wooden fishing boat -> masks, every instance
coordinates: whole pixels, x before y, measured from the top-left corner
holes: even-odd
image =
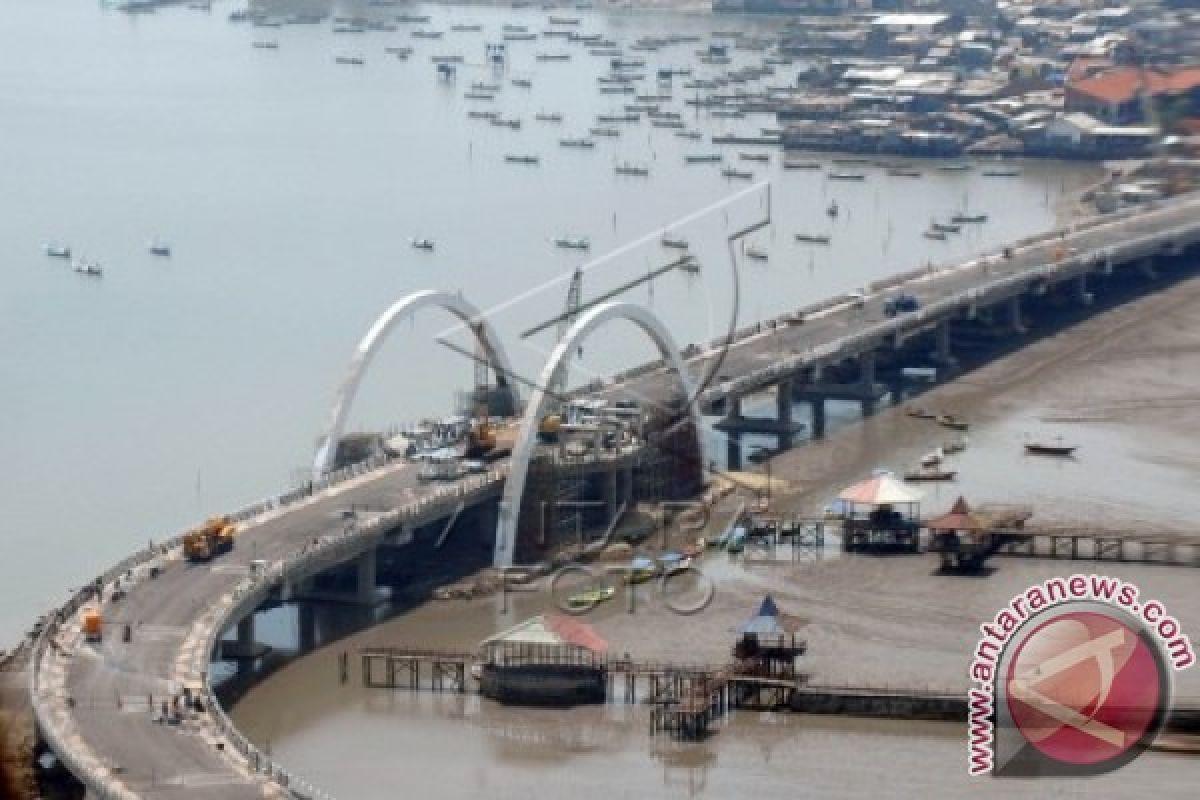
[[[904,475],[905,482],[938,482],[953,481],[957,475],[956,471],[950,470],[946,470],[935,468],[924,467],[919,469],[907,471]]]
[[[950,414],[941,414],[935,419],[939,424],[945,427],[955,430],[965,431],[969,429],[969,422]]]
[[[585,591],[572,595],[566,599],[566,607],[572,611],[588,611],[603,602],[611,599],[615,593],[615,589],[611,587]]]
[[[1050,443],[1035,441],[1031,441],[1024,444],[1025,451],[1030,454],[1054,456],[1062,457],[1071,456],[1077,448],[1077,446],[1067,445],[1060,443]]]

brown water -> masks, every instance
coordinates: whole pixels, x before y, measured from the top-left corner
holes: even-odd
[[[336,653],[370,643],[418,643],[434,647],[470,647],[486,635],[543,609],[545,597],[530,595],[502,614],[498,598],[428,605],[282,670],[249,694],[234,713],[249,736],[337,797],[392,798],[398,790],[435,797],[526,797],[539,792],[579,797],[881,796],[983,797],[1193,797],[1200,766],[1195,758],[1150,752],[1119,772],[1086,781],[1029,783],[967,778],[963,726],[738,712],[703,744],[684,745],[649,736],[646,708],[623,706],[551,712],[507,709],[475,697],[379,691],[336,685]],[[1193,434],[1200,391],[1200,279],[1107,313],[922,396],[920,404],[965,415],[972,419],[971,447],[953,462],[962,474],[956,486],[931,488],[925,508],[936,514],[961,491],[975,501],[1031,503],[1039,520],[1133,532],[1190,531],[1200,508],[1195,482],[1200,443]],[[726,657],[734,628],[769,590],[784,610],[805,618],[806,667],[817,681],[965,689],[967,663],[980,624],[1023,588],[1054,575],[1093,570],[1131,580],[1177,615],[1194,642],[1200,640],[1200,596],[1195,569],[997,558],[994,573],[984,578],[935,577],[932,557],[867,558],[828,553],[794,562],[748,566],[718,554],[701,565],[720,585],[713,606],[696,617],[676,617],[647,593],[632,615],[614,601],[589,618],[613,649],[642,657],[718,661]],[[877,464],[902,469],[946,437],[946,431],[893,410],[774,460],[774,474],[792,484],[780,503],[814,507]],[[1026,434],[1063,435],[1081,446],[1075,461],[1027,458],[1020,443]],[[1177,675],[1177,697],[1200,698],[1200,669]]]

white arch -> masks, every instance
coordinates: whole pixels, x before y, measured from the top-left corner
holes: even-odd
[[[510,468],[500,505],[493,562],[497,566],[511,566],[514,555],[520,508],[528,470],[537,442],[537,435],[546,403],[552,396],[547,387],[554,385],[555,373],[566,366],[568,357],[595,328],[614,319],[623,319],[634,323],[650,337],[669,366],[679,378],[679,383],[693,427],[699,440],[700,430],[695,408],[691,378],[673,339],[663,324],[645,308],[627,303],[606,303],[594,307],[579,317],[551,353],[530,396],[512,452]]]
[[[516,387],[507,380],[512,373],[511,366],[495,332],[476,307],[458,295],[436,290],[422,290],[402,298],[389,307],[374,323],[359,343],[350,362],[347,373],[338,389],[327,427],[317,446],[313,469],[317,476],[327,473],[333,466],[338,445],[362,378],[373,356],[396,323],[425,307],[436,306],[449,312],[468,325],[482,348],[496,376],[497,385],[508,388],[513,394],[514,404],[519,408]]]

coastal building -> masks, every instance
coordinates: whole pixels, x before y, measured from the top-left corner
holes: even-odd
[[[536,616],[485,640],[481,645],[480,687],[483,695],[505,704],[563,706],[605,702],[607,671],[605,656],[608,645],[587,624],[578,619],[559,615],[544,614]]]
[[[1087,69],[1073,71],[1077,77],[1068,81],[1065,88],[1066,111],[1084,113],[1110,124],[1117,125],[1146,121],[1147,101],[1152,101],[1159,111],[1186,116],[1200,112],[1200,66],[1193,65],[1166,69],[1133,67],[1127,66],[1094,71]]]
[[[1032,154],[1052,155],[1064,157],[1115,158],[1129,158],[1147,155],[1158,136],[1158,129],[1151,126],[1111,125],[1082,112],[1070,112],[1054,118],[1038,128],[1030,129],[1027,133],[1032,134],[1026,144],[1026,150]]]

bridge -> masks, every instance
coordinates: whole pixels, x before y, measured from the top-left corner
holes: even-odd
[[[180,535],[144,549],[106,571],[42,621],[32,651],[30,697],[42,738],[95,798],[306,798],[326,796],[269,758],[234,728],[213,693],[208,674],[214,657],[249,660],[261,652],[253,628],[256,609],[313,593],[315,575],[350,564],[355,580],[339,601],[374,603],[378,551],[403,552],[421,527],[455,519],[464,509],[482,509],[480,527],[495,526],[494,562],[511,563],[519,530],[521,496],[541,415],[555,400],[546,392],[574,346],[612,319],[630,319],[655,343],[662,357],[578,393],[665,405],[694,425],[700,413],[723,413],[719,426],[729,433],[729,461],[737,465],[742,433],[768,432],[788,447],[799,428],[791,413],[795,402],[810,404],[813,434],[821,435],[827,399],[853,399],[868,413],[885,393],[902,391],[903,364],[952,365],[959,349],[1021,333],[1028,305],[1047,302],[1089,304],[1096,287],[1118,278],[1150,281],[1195,254],[1200,237],[1200,197],[1182,197],[1146,210],[1118,215],[1019,242],[1000,252],[944,269],[922,269],[866,286],[862,294],[837,297],[681,350],[649,312],[619,302],[597,306],[575,321],[523,403],[498,341],[472,305],[433,291],[400,301],[375,325],[358,349],[317,455],[314,481],[233,513],[240,526],[236,549],[207,565],[184,560]],[[381,457],[335,469],[336,445],[363,369],[397,320],[428,306],[440,306],[469,324],[523,419],[512,457],[490,465],[487,472],[444,483],[422,482],[415,463]],[[641,441],[622,452],[597,454],[582,460],[587,470],[622,470],[639,457]],[[100,644],[84,640],[81,610],[102,603],[108,626]],[[776,395],[776,416],[758,420],[742,414],[743,399],[768,390]],[[899,292],[913,294],[921,305],[917,312],[887,316],[884,304]],[[226,632],[237,630],[236,640],[222,644]]]

